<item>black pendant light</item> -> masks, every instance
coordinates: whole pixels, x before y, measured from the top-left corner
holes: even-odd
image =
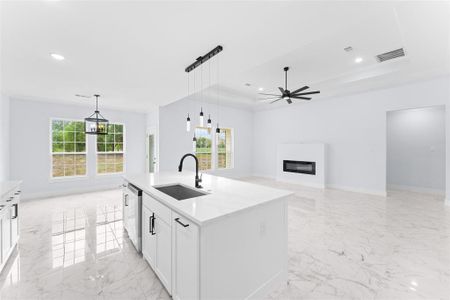
[[[199,116],[199,125],[200,127],[204,127],[204,114],[201,106],[201,110]]]
[[[196,146],[197,140],[195,134],[194,135],[192,141],[193,150],[192,148],[193,153],[197,152],[196,151]]]
[[[97,94],[93,96],[97,97],[96,98],[96,109],[93,114],[83,120],[85,120],[85,133],[87,134],[100,135],[104,135],[108,134],[109,121],[102,116],[98,108],[98,97],[100,97],[101,96]]]
[[[189,132],[190,132],[191,126],[191,122],[189,112],[186,120],[186,131]]]
[[[210,129],[212,128],[212,121],[210,115],[208,117],[207,124],[207,128]]]

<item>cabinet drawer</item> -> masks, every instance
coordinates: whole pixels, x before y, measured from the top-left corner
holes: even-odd
[[[158,201],[153,198],[149,195],[145,193],[143,193],[143,205],[145,206],[153,212],[161,219],[165,222],[170,225],[172,224],[171,217],[171,210],[167,207],[162,204]]]

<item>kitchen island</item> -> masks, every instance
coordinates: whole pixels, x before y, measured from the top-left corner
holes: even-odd
[[[190,172],[162,172],[154,174],[126,175],[123,188],[130,184],[143,191],[141,209],[142,238],[141,242],[143,255],[174,299],[231,299],[262,298],[274,289],[287,282],[287,199],[291,196],[290,192],[210,175],[203,175],[202,188],[196,190],[194,180],[195,174]],[[166,194],[164,187],[175,185],[192,189],[192,193],[202,193],[194,198],[179,200]],[[129,196],[124,189],[124,208],[130,204],[126,201]]]

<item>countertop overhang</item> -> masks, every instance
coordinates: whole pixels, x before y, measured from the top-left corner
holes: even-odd
[[[208,223],[230,215],[236,213],[277,200],[285,198],[293,194],[292,192],[278,189],[270,188],[264,186],[231,179],[207,174],[203,174],[202,188],[199,190],[209,193],[206,195],[179,201],[161,192],[153,187],[174,184],[181,184],[189,187],[195,189],[194,184],[195,173],[186,171],[181,173],[177,172],[161,172],[153,174],[145,174],[123,175],[125,180],[139,188],[175,211],[199,225],[204,225]]]
[[[21,184],[22,181],[3,181],[5,182],[0,182],[0,194],[2,198],[6,195],[12,191]]]

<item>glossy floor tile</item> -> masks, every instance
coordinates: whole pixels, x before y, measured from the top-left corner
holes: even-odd
[[[401,192],[390,192],[387,198],[335,190],[321,190],[282,183],[278,183],[264,179],[252,178],[247,181],[291,190],[296,193],[289,203],[289,285],[281,288],[268,298],[275,299],[450,299],[450,207],[444,205],[443,197]]]
[[[334,190],[323,191],[259,178],[249,178],[245,181],[292,190],[296,193],[289,203],[289,284],[281,287],[267,298],[272,299],[450,299],[450,207],[445,207],[440,197],[392,191],[387,198]],[[120,190],[115,190],[23,202],[20,210],[21,234],[19,247],[0,276],[1,299],[169,299],[170,297],[146,262],[137,254],[123,230]]]
[[[170,297],[145,261],[136,252],[123,230],[121,199],[121,190],[115,190],[63,197],[35,200],[22,203],[20,220],[21,232],[19,246],[0,277],[2,299],[170,299]]]

